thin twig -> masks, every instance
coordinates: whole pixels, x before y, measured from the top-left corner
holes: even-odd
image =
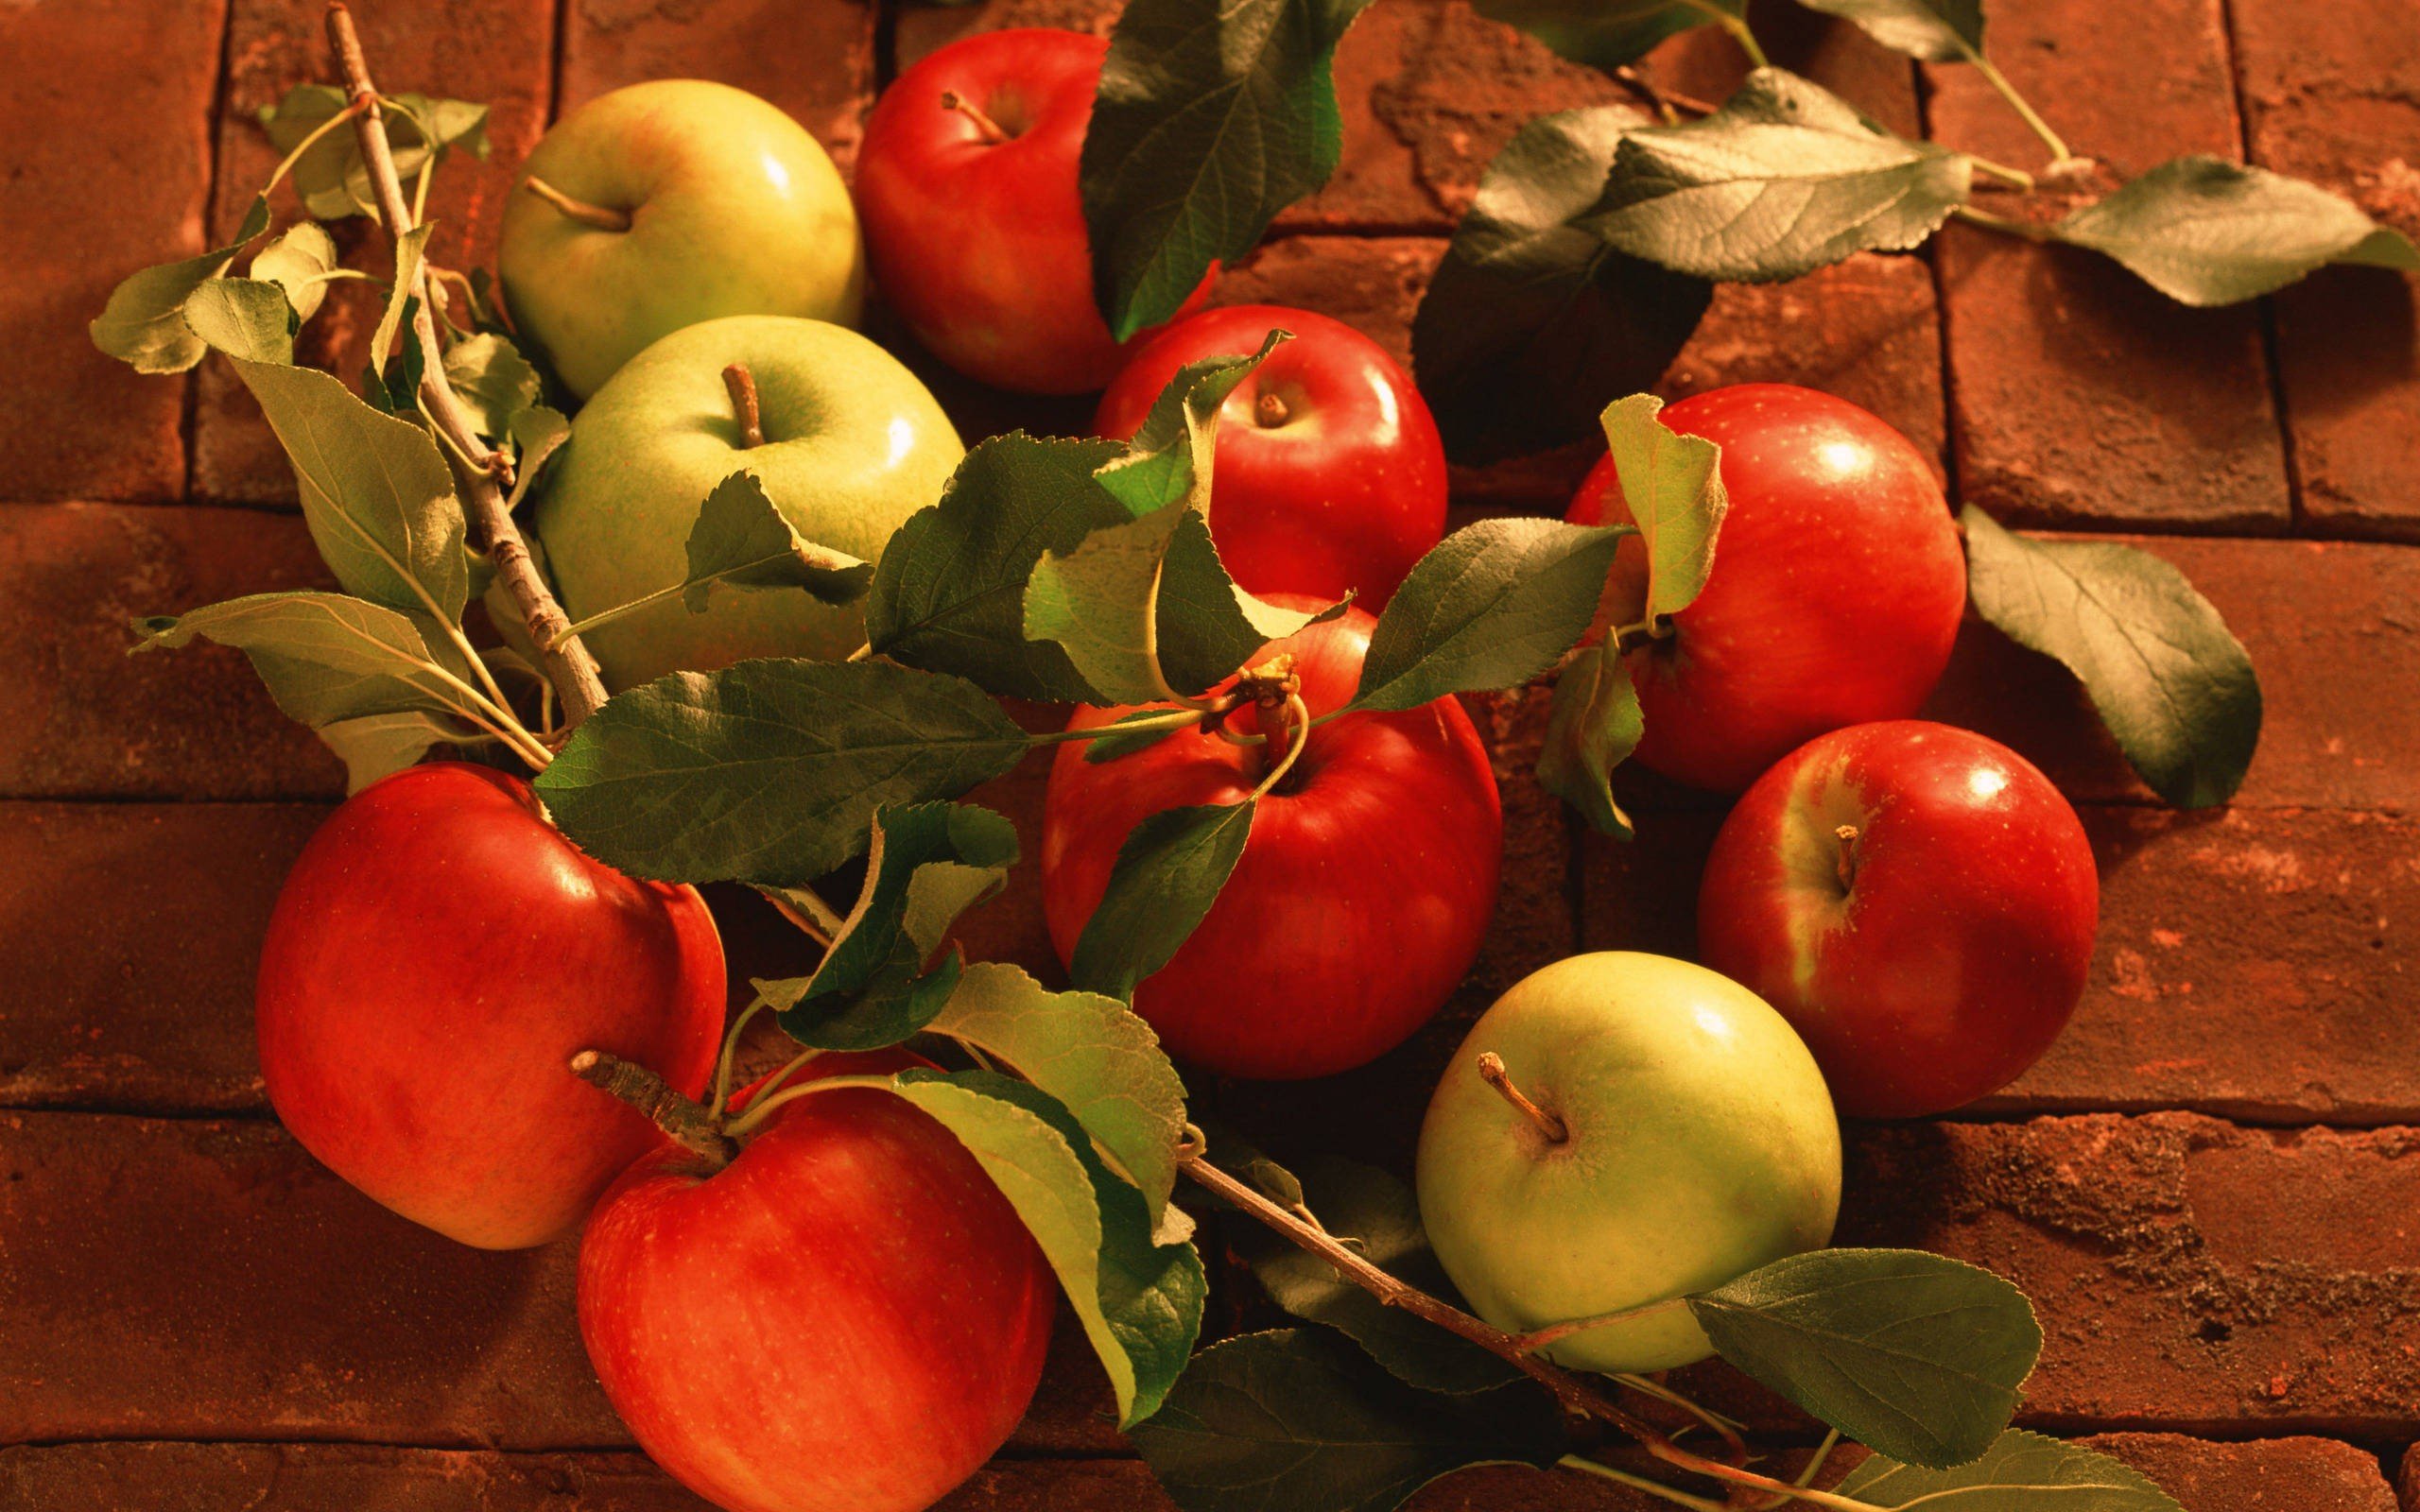
[[[543,667],[563,699],[565,727],[574,726],[602,704],[607,696],[597,663],[577,637],[559,638],[556,632],[566,621],[563,610],[544,582],[506,504],[511,462],[479,438],[475,421],[446,378],[424,266],[415,278],[413,292],[420,296],[411,326],[423,358],[422,398],[433,421],[452,442],[454,467],[466,509],[501,582],[524,618],[534,644],[551,647],[541,654]],[[382,112],[349,9],[333,0],[326,11],[325,29],[351,104],[359,107],[354,119],[361,154],[389,234],[400,236],[414,224],[392,157]]]

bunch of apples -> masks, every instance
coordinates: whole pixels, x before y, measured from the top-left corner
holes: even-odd
[[[1379,609],[1445,528],[1447,471],[1436,426],[1409,375],[1366,336],[1315,312],[1255,305],[1197,311],[1119,344],[1095,309],[1077,161],[1106,43],[1078,33],[1018,29],[965,39],[908,69],[873,110],[850,191],[814,139],[771,105],[721,85],[663,81],[615,92],[572,113],[533,152],[504,224],[499,270],[516,328],[579,405],[569,443],[534,495],[534,542],[574,622],[678,582],[697,502],[735,471],[752,472],[804,539],[866,558],[946,487],[963,450],[948,417],[908,368],[852,329],[870,284],[933,355],[984,383],[1036,393],[1101,392],[1096,428],[1124,438],[1184,365],[1293,333],[1225,402],[1208,524],[1236,582],[1282,603],[1357,602],[1284,643],[1311,725],[1210,913],[1132,1001],[1176,1057],[1219,1075],[1305,1079],[1369,1063],[1431,1019],[1470,968],[1495,906],[1503,845],[1496,774],[1461,704],[1346,713]],[[1626,662],[1646,716],[1640,763],[1679,782],[1738,799],[1700,894],[1702,965],[1624,952],[1575,956],[1530,976],[1480,1018],[1434,1095],[1417,1156],[1420,1202],[1440,1259],[1482,1316],[1522,1332],[1635,1310],[1828,1240],[1841,1181],[1836,1116],[1938,1112],[2004,1086],[2048,1047],[2082,992],[2098,903],[2093,857],[2073,812],[2034,767],[1981,736],[1913,719],[1944,669],[1965,601],[1964,558],[1941,488],[1907,439],[1854,404],[1797,387],[1746,385],[1674,404],[1664,423],[1719,443],[1731,507],[1704,593]],[[817,1078],[898,1071],[906,1054],[804,1056],[755,1087],[733,1091],[721,944],[694,890],[623,877],[571,847],[517,777],[457,763],[403,771],[349,799],[304,850],[277,907],[261,969],[257,1025],[270,1099],[320,1160],[383,1204],[467,1244],[513,1248],[580,1233],[579,1327],[609,1396],[644,1447],[687,1486],[735,1512],[905,1512],[943,1495],[1003,1442],[1035,1389],[1053,1312],[1051,1271],[981,1167],[938,1123],[873,1088],[784,1098]],[[1042,889],[1053,943],[1071,957],[1130,833],[1155,813],[1252,794],[1286,743],[1266,704],[1101,764],[1063,747],[1042,814]],[[699,612],[659,602],[585,632],[612,688],[761,656],[847,657],[864,639],[856,611],[792,594],[727,594]],[[1709,1352],[1685,1310],[1573,1329],[1549,1352],[1582,1369],[1659,1369]],[[704,1118],[682,1143],[564,1067],[585,1050],[645,1068]],[[1645,563],[1627,541],[1606,589],[1605,624],[1636,620]],[[1623,508],[1610,457],[1584,484],[1567,517],[1593,524]]]

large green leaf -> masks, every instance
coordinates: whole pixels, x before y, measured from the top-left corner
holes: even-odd
[[[1986,1452],[2008,1424],[2040,1350],[2043,1335],[2025,1294],[1993,1273],[1944,1257],[1914,1250],[1834,1248],[1786,1258],[1687,1300],[1692,1314],[1725,1360],[1850,1437],[1903,1462],[1940,1469],[1969,1462]]]
[[[282,365],[292,363],[295,318],[286,292],[278,284],[261,280],[220,277],[204,282],[186,298],[180,313],[186,328],[208,346],[231,356],[266,364]]]
[[[1932,144],[1895,137],[1821,87],[1782,70],[1761,67],[1716,113],[1690,123],[1629,131],[1616,156],[1598,226],[1605,241],[1628,254],[1704,279],[1742,282],[1786,281],[1863,250],[1905,249],[1922,243],[1970,195],[1971,161]]]
[[[1206,916],[1244,851],[1257,804],[1249,799],[1236,803],[1177,807],[1155,814],[1140,822],[1122,843],[1102,899],[1080,934],[1068,968],[1077,986],[1120,999],[1131,998],[1136,985],[1167,963]]]
[[[2031,1433],[2014,1430],[2002,1434],[1980,1458],[1945,1471],[1906,1466],[1878,1453],[1858,1465],[1835,1488],[1835,1494],[1883,1508],[1923,1506],[1927,1512],[2183,1512],[2176,1502],[2137,1471],[2104,1454]]]
[[[1432,1480],[1462,1467],[1501,1463],[1551,1467],[1565,1450],[1563,1425],[1551,1397],[1528,1382],[1471,1396],[1445,1396],[1409,1387],[1346,1342],[1320,1329],[1294,1329],[1250,1334],[1219,1343],[1197,1357],[1157,1417],[1134,1429],[1132,1437],[1163,1488],[1184,1512],[1390,1512]]]
[[[474,416],[479,434],[496,441],[509,437],[513,418],[541,404],[543,383],[535,368],[507,337],[495,332],[482,332],[452,343],[443,355],[443,367],[450,384]]]
[[[1744,24],[1745,0],[1478,0],[1477,9],[1483,14],[1529,31],[1562,56],[1608,71],[1633,63],[1670,36],[1708,24]]]
[[[1529,517],[1484,520],[1454,533],[1423,558],[1394,594],[1374,630],[1353,707],[1375,710],[1410,709],[1456,692],[1515,687],[1548,668],[1585,634],[1599,599],[1620,539],[1635,532],[1628,525],[1585,526]]]
[[[474,693],[436,662],[414,622],[402,613],[348,594],[307,591],[254,594],[135,624],[144,640],[135,650],[183,646],[197,635],[244,651],[283,713],[313,729],[371,715],[436,711],[468,716],[476,705]]]
[[[715,587],[803,590],[825,604],[852,603],[865,593],[874,572],[872,565],[846,554],[804,541],[770,499],[754,472],[735,472],[711,490],[686,541],[687,575],[682,586],[684,605],[693,612],[703,612]]]
[[[557,822],[573,840],[600,861],[635,875],[676,881],[736,880],[772,886],[802,885],[842,863],[865,845],[874,813],[885,806],[954,797],[1016,765],[1028,739],[991,697],[968,682],[873,662],[841,663],[769,658],[743,662],[713,674],[673,673],[616,696],[579,727],[536,784]]]
[[[2314,185],[2263,169],[2204,156],[2187,156],[2159,165],[2101,200],[2071,213],[2049,229],[2058,239],[2103,252],[2165,294],[2190,306],[2238,303],[2290,284],[2325,264],[2348,264],[2420,272],[2420,248],[2398,231],[2380,225],[2348,200]]]
[[[1095,298],[1114,333],[1122,339],[1173,316],[1217,261],[1238,258],[1256,244],[1278,211],[1325,183],[1340,158],[1340,120],[1331,71],[1333,49],[1369,0],[1129,0],[1113,32],[1080,159],[1080,183],[1092,250]]]
[[[1178,1147],[1187,1122],[1184,1086],[1150,1027],[1115,998],[1083,991],[1051,992],[1012,963],[973,962],[929,1030],[959,1040],[1011,1068],[1062,1102],[1147,1200],[1153,1222],[1159,1223],[1176,1181]]]
[[[419,763],[433,750],[491,739],[450,720],[429,713],[406,712],[373,714],[336,721],[320,727],[316,733],[347,766],[348,794],[355,793],[383,777]]]
[[[1720,472],[1720,447],[1704,438],[1673,432],[1660,421],[1661,398],[1638,393],[1609,404],[1601,419],[1625,506],[1643,541],[1649,569],[1644,620],[1652,628],[1692,602],[1703,589],[1712,570],[1720,529],[1731,503]]]
[[[2154,792],[2180,807],[2203,807],[2226,801],[2239,786],[2256,747],[2262,716],[2262,692],[2249,658],[2216,610],[2173,566],[2143,550],[2114,542],[2029,540],[2005,530],[1975,506],[1962,510],[1971,593],[1979,613],[2022,645],[2054,658],[2075,674],[2130,764]]]
[[[1624,657],[1610,636],[1561,674],[1554,690],[1548,725],[1534,773],[1541,785],[1577,809],[1598,832],[1626,842],[1634,836],[1633,823],[1613,794],[1610,774],[1633,754],[1643,733],[1644,715]]]
[[[309,319],[322,304],[330,283],[328,275],[339,266],[339,255],[331,235],[314,221],[301,221],[291,226],[256,253],[250,266],[250,278],[278,284],[300,321]]]
[[[1190,1243],[1158,1243],[1145,1197],[1103,1166],[1078,1121],[1050,1095],[1027,1083],[987,1072],[948,1074],[910,1071],[894,1079],[897,1092],[937,1119],[970,1150],[1013,1206],[1049,1260],[1111,1380],[1123,1426],[1131,1426],[1157,1411],[1184,1367],[1200,1326],[1206,1287],[1201,1261]]]
[[[395,168],[408,184],[431,154],[458,146],[484,160],[488,153],[487,106],[409,93],[381,97],[389,103],[384,114]],[[374,212],[375,200],[354,130],[344,127],[325,134],[297,162],[291,176],[309,214],[321,220]],[[347,97],[342,88],[320,84],[297,84],[275,105],[261,109],[258,119],[273,144],[284,153],[297,147],[314,129],[341,112]]]
[[[1978,59],[1982,49],[1984,24],[1981,0],[1799,0],[1809,9],[1848,18],[1882,44],[1922,60],[1938,62]]]
[[[208,348],[181,317],[185,301],[204,283],[223,273],[236,255],[267,229],[271,215],[265,195],[251,205],[232,243],[188,259],[141,269],[115,285],[101,314],[89,324],[89,333],[96,348],[143,372],[155,374],[185,371],[199,362]]]
[[[1603,106],[1540,117],[1527,125],[1491,163],[1416,314],[1412,343],[1419,383],[1455,459],[1478,464],[1593,437],[1605,397],[1651,387],[1691,335],[1712,298],[1711,284],[1616,251],[1601,232],[1607,180],[1621,136],[1648,119],[1626,107]]]

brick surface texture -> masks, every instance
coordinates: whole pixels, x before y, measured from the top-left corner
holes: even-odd
[[[2180,310],[2096,258],[1957,226],[1918,254],[1861,255],[1791,284],[1726,287],[1661,387],[1673,397],[1744,380],[1806,383],[1862,403],[1909,435],[1952,491],[2025,528],[2123,538],[2174,562],[2223,612],[2260,669],[2268,718],[2238,800],[2204,814],[2167,811],[2133,778],[2066,673],[1972,622],[1928,713],[2014,745],[2077,801],[2102,871],[2102,916],[2089,988],[2066,1036],[2026,1077],[1956,1120],[1850,1127],[1845,1242],[1924,1246],[2000,1270],[2034,1297],[2048,1342],[2019,1416],[2136,1465],[2193,1512],[2420,1512],[2420,320],[2409,281],[2342,269],[2236,310]],[[251,973],[284,871],[344,785],[337,764],[271,705],[239,654],[208,647],[128,657],[130,621],[253,591],[324,585],[283,457],[228,369],[137,378],[90,348],[83,327],[127,271],[216,245],[275,162],[254,113],[324,68],[318,0],[28,0],[0,7],[0,332],[18,359],[0,368],[0,1512],[427,1509],[431,1512],[699,1512],[700,1503],[635,1453],[589,1370],[571,1316],[572,1246],[499,1256],[457,1247],[374,1207],[317,1165],[269,1119],[251,1040]],[[1992,55],[2096,168],[2030,199],[1985,187],[1983,209],[2049,216],[2180,152],[2242,157],[2338,189],[2383,220],[2420,233],[2420,22],[2408,0],[2047,0],[1991,10]],[[632,80],[695,76],[752,89],[793,112],[848,169],[879,83],[954,38],[1006,25],[1109,28],[1117,0],[364,0],[360,24],[382,86],[490,102],[493,156],[449,163],[432,201],[437,263],[483,266],[517,164],[554,115]],[[1534,114],[1640,97],[1454,0],[1378,0],[1339,49],[1341,167],[1218,283],[1213,299],[1321,309],[1407,360],[1417,303],[1492,155]],[[1472,978],[1429,1025],[1378,1063],[1311,1089],[1191,1078],[1201,1108],[1403,1172],[1430,1087],[1472,1021],[1510,983],[1577,948],[1692,952],[1698,874],[1724,805],[1635,772],[1618,782],[1640,831],[1629,846],[1588,835],[1530,776],[1547,709],[1536,695],[1468,700],[1504,785],[1507,842],[1503,903]],[[1072,1318],[1063,1316],[1041,1393],[1003,1457],[942,1503],[945,1512],[1167,1512]],[[1772,53],[1890,125],[2035,169],[2046,154],[1971,67],[1910,61],[1804,7],[1756,0],[1749,12]],[[1032,887],[1046,754],[974,794],[1017,821],[1027,852],[1014,885],[960,926],[968,952],[1058,976]],[[1429,1486],[1415,1512],[1641,1512],[1661,1503],[1575,1474],[1495,1467]],[[981,390],[916,351],[876,301],[867,325],[931,383],[965,436],[1085,430],[1092,400],[1026,401]],[[1558,510],[1594,455],[1587,447],[1454,473],[1455,519]],[[804,971],[812,954],[759,899],[713,888],[736,980]],[[1674,38],[1639,68],[1659,89],[1719,100],[1746,71],[1737,45],[1711,28]],[[378,310],[373,287],[347,285],[307,331],[305,359],[354,373]],[[1806,1418],[1719,1366],[1679,1381],[1783,1443],[1812,1443]],[[1210,1228],[1214,1329],[1265,1317]],[[338,228],[349,257],[383,273],[373,227]]]

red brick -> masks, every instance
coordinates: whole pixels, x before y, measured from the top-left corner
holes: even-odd
[[[99,1106],[165,1111],[233,1110],[263,1105],[252,1032],[252,992],[259,943],[286,868],[327,811],[301,805],[138,804],[66,805],[9,802],[0,809],[0,980],[42,984],[41,990],[16,994],[0,1020],[0,1100],[11,1106]]]
[[[574,0],[567,8],[561,86],[562,110],[566,112],[597,94],[627,84],[657,78],[696,77],[726,83],[761,95],[788,112],[820,139],[845,169],[853,159],[865,111],[871,107],[874,74],[873,8],[851,0]]]
[[[554,15],[553,0],[430,0],[416,5],[361,5],[354,9],[373,79],[383,89],[488,103],[492,153],[485,162],[456,152],[436,171],[428,215],[437,225],[427,254],[439,266],[465,270],[490,263],[504,195],[544,127],[551,87]],[[218,177],[212,220],[216,232],[230,233],[281,158],[256,121],[258,109],[277,103],[295,83],[333,81],[319,0],[234,0],[231,25],[228,86],[218,128]],[[295,492],[287,463],[248,393],[224,364],[211,361],[199,372],[193,487],[201,498],[256,503],[290,503]],[[301,356],[354,379],[362,369],[385,291],[376,285],[338,285],[306,331]],[[333,223],[349,264],[384,274],[391,261],[366,219]],[[275,200],[281,225],[302,214],[289,188]]]
[[[2397,1478],[2397,1491],[2403,1512],[2413,1512],[2413,1508],[2420,1508],[2420,1445],[2415,1445],[2405,1452]]]
[[[2094,254],[2031,244],[1954,225],[1936,243],[1946,309],[1955,447],[1963,495],[2013,522],[2282,531],[2291,519],[2283,447],[2255,308],[2187,311]],[[2116,8],[2090,0],[2047,0],[1993,12],[1988,45],[2002,69],[2076,149],[2128,176],[2184,152],[2238,155],[2220,0],[2156,0]],[[1938,138],[2017,165],[2039,165],[2042,149],[1972,68],[1933,66],[1930,123]],[[2075,198],[2048,193],[2037,198],[2044,214],[2067,209]],[[2010,196],[1985,194],[1987,206],[2014,214]],[[2118,180],[2105,170],[2091,188],[2097,196]]]
[[[326,796],[342,792],[341,771],[310,733],[279,714],[240,654],[210,645],[129,657],[131,620],[262,591],[321,586],[328,581],[299,519],[246,510],[72,505],[0,507],[0,793],[12,797],[155,797],[248,799]]]
[[[9,89],[0,92],[0,132],[13,145],[0,197],[0,335],[14,354],[0,384],[0,444],[12,497],[160,499],[182,492],[186,468],[182,433],[184,381],[138,375],[94,347],[86,331],[118,281],[139,268],[205,251],[203,211],[212,171],[207,116],[217,75],[222,8],[199,4],[164,6],[145,0],[95,0],[89,4],[13,5],[0,12],[0,56],[10,60]]]
[[[2175,1435],[2129,1433],[2100,1435],[2083,1440],[2089,1447],[2120,1459],[2155,1482],[2188,1512],[2394,1512],[2394,1501],[2375,1453],[2331,1439],[2297,1436],[2232,1443],[2214,1443]]]
[[[134,1442],[0,1449],[0,1505],[60,1512],[211,1512],[238,1505],[251,1512],[355,1512],[368,1508],[406,1508],[425,1512],[713,1512],[636,1453],[516,1454],[343,1444],[205,1444]]]
[[[2413,235],[2420,231],[2420,29],[2393,5],[2312,7],[2285,0],[2236,0],[2232,12],[2241,94],[2254,161],[2347,194],[2377,217]],[[2410,281],[2389,272],[2329,270],[2277,299],[2278,356],[2304,519],[2329,533],[2420,538],[2420,506],[2411,485],[2410,438],[2420,429],[2420,387],[2411,381],[2420,363],[2420,323]]]

